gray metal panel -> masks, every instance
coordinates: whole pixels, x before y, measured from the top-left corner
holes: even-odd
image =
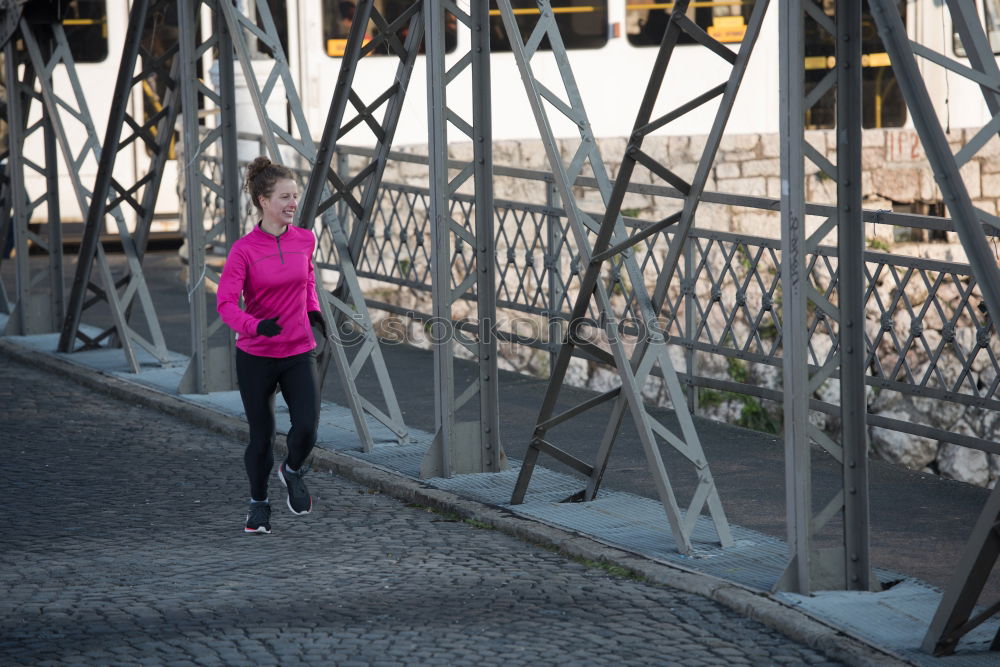
[[[939,591],[915,579],[906,579],[888,590],[877,593],[855,591],[827,592],[815,597],[788,593],[777,594],[778,599],[844,630],[849,634],[873,643],[890,651],[917,665],[937,665],[978,666],[995,663],[985,654],[997,629],[996,622],[975,629],[965,637],[960,651],[944,660],[938,659],[920,650],[919,646],[929,619],[941,598]]]

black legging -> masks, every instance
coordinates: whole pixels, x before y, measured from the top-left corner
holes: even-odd
[[[275,434],[274,395],[279,386],[289,409],[291,427],[287,436],[288,466],[297,470],[304,464],[315,443],[320,410],[319,378],[314,354],[309,352],[285,358],[275,358],[255,356],[238,349],[236,355],[236,369],[240,392],[250,430],[250,438],[244,457],[252,499],[263,500],[267,498],[268,479],[273,467],[273,446]]]

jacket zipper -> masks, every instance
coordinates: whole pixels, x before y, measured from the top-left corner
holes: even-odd
[[[280,237],[275,237],[279,253],[279,257],[282,264],[284,263],[283,258],[283,256],[280,243]]]

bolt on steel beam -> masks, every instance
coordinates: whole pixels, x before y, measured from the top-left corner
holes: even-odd
[[[643,277],[630,246],[642,241],[642,234],[628,238],[620,212],[624,184],[613,190],[583,105],[549,0],[538,1],[539,18],[525,40],[509,0],[498,0],[498,6],[577,245],[584,271],[567,332],[563,340],[511,502],[523,502],[536,460],[542,451],[586,474],[595,488],[605,462],[590,466],[545,440],[548,429],[606,401],[615,400],[621,406],[615,414],[628,410],[633,419],[678,549],[683,553],[693,553],[692,533],[706,504],[719,541],[724,547],[734,544],[725,514],[675,371]],[[614,366],[622,381],[621,387],[554,416],[555,406],[574,348],[579,348]],[[685,513],[680,508],[660,452],[658,435],[697,467],[698,486]],[[639,389],[658,365],[681,427],[681,435],[673,433],[649,413]],[[605,218],[599,223],[581,210],[572,186],[585,167],[591,168],[606,207]],[[564,163],[549,120],[550,107],[570,118],[579,129],[580,143],[568,165]],[[536,78],[531,62],[546,39],[561,77],[563,90],[553,91]],[[642,350],[630,359],[623,340],[621,323],[629,318],[642,329]],[[608,350],[577,337],[589,314],[605,334]],[[620,423],[613,415],[604,434],[605,460]],[[683,0],[675,4],[671,21],[674,25],[689,4]],[[615,307],[610,293],[617,288],[626,295],[624,306]],[[656,166],[652,171],[672,183],[677,180],[669,170]],[[679,213],[653,226],[656,232],[676,221]],[[620,277],[624,270],[632,287],[625,290]],[[664,41],[677,38],[677,30],[668,28]],[[601,274],[605,264],[610,265],[610,282]]]

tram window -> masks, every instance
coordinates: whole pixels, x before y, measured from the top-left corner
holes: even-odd
[[[179,37],[178,22],[178,11],[176,3],[160,3],[155,9],[147,14],[142,36],[142,48],[140,56],[144,70],[151,70],[150,74],[142,84],[144,121],[162,111],[168,89],[167,75],[171,69],[173,58],[168,58],[155,69],[152,63],[162,58],[177,44]],[[168,153],[170,159],[176,159],[173,142]],[[152,155],[152,149],[144,143],[147,155]],[[198,67],[202,66],[199,58]]]
[[[991,48],[994,54],[1000,54],[1000,0],[982,0],[981,13],[989,40]],[[956,55],[960,57],[965,57],[966,53],[960,37],[956,30],[953,34],[953,47]]]
[[[332,57],[342,57],[347,45],[347,41],[356,10],[355,0],[323,0],[323,47],[326,54]],[[412,3],[412,0],[375,0],[375,7],[390,24],[407,10]],[[457,18],[450,13],[446,13],[445,52],[449,53],[455,50],[457,43]],[[365,44],[378,33],[374,21],[369,21],[366,31]],[[382,47],[370,55],[389,55],[388,48]],[[409,28],[405,25],[398,34],[402,40]],[[421,43],[420,52],[424,53],[424,45]]]
[[[862,124],[864,128],[902,127],[906,119],[906,107],[884,46],[880,38],[866,0],[863,5],[862,20]],[[830,69],[835,66],[835,37],[819,26],[813,18],[807,15],[804,22],[805,38],[805,89],[806,95],[824,79]],[[831,89],[815,104],[806,111],[806,127],[812,129],[833,128],[835,121],[835,90]],[[906,0],[898,0],[898,8],[905,24]],[[824,9],[829,16],[834,14],[833,3],[824,3]]]
[[[686,15],[710,35],[721,42],[728,43],[741,43],[746,30],[746,21],[749,17],[755,0],[696,0],[690,3]],[[647,0],[626,0],[626,32],[629,42],[636,46],[657,46],[661,43],[674,3],[670,2],[651,2]],[[682,44],[695,42],[687,34],[682,32],[678,42]]]
[[[108,55],[108,34],[106,6],[106,0],[72,0],[66,5],[62,22],[74,61],[81,63],[94,63],[104,61]]]
[[[286,58],[288,57],[288,18],[286,4],[286,0],[267,0],[267,5],[276,29],[278,36],[279,42]],[[262,0],[251,0],[255,8],[255,16],[258,27],[263,28],[263,23],[258,6],[259,6]],[[265,46],[262,42],[257,41],[257,51],[268,56],[273,56],[270,49]]]
[[[606,0],[553,0],[551,4],[564,45],[568,49],[602,48],[608,42],[608,13]],[[512,0],[512,4],[522,39],[526,41],[537,23],[539,11],[534,0]],[[512,50],[498,9],[491,3],[490,17],[491,33],[491,52],[506,52]],[[539,49],[551,49],[547,38],[540,43]]]

